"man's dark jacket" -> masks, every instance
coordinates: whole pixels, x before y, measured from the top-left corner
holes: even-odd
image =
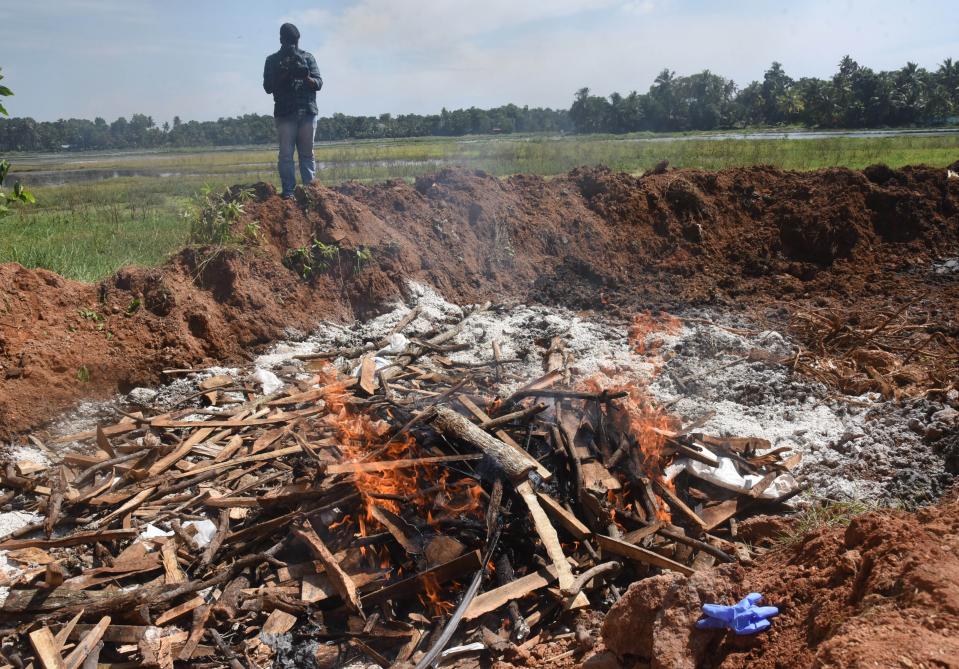
[[[318,111],[316,104],[316,92],[308,82],[297,76],[299,67],[308,70],[309,77],[317,83],[317,90],[322,87],[322,79],[315,59],[312,54],[291,45],[283,45],[279,51],[268,56],[265,61],[263,86],[266,93],[274,95],[274,117],[279,118],[300,113],[316,115]]]

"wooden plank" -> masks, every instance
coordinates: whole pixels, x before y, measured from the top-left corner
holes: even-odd
[[[153,428],[171,429],[192,428],[240,428],[273,425],[280,423],[287,423],[299,418],[315,415],[326,408],[324,407],[314,407],[296,412],[280,413],[270,417],[258,419],[239,419],[196,421],[175,421],[167,419],[155,419],[150,423]]]
[[[382,461],[334,464],[329,465],[326,470],[326,474],[335,474],[369,472],[374,472],[413,467],[421,465],[450,462],[469,461],[482,459],[483,455],[475,454],[465,454],[463,455],[433,456],[413,459],[402,459]]]
[[[466,575],[483,567],[480,551],[476,550],[465,554],[453,560],[431,568],[410,577],[385,586],[365,595],[361,599],[362,604],[367,607],[393,599],[401,599],[423,591],[425,579],[435,579],[435,582],[441,584],[453,579]]]
[[[158,626],[128,625],[119,625],[111,624],[106,630],[102,637],[103,641],[112,643],[123,644],[136,643],[144,637],[147,631],[152,630],[152,634],[160,631]],[[81,624],[69,633],[69,639],[75,641],[79,640],[96,626],[88,624]]]
[[[263,625],[261,631],[261,635],[273,635],[284,634],[294,627],[297,621],[297,617],[286,612],[276,607],[269,615]]]
[[[197,608],[205,603],[204,598],[197,596],[172,608],[157,616],[154,621],[155,625],[161,626],[174,619]]]
[[[376,366],[375,356],[372,352],[362,358],[360,366],[359,386],[366,394],[371,396],[375,394],[376,386],[375,380]]]
[[[315,558],[322,563],[328,576],[338,593],[347,605],[355,611],[362,614],[362,607],[356,586],[349,575],[341,568],[339,563],[317,534],[312,526],[308,522],[304,527],[295,529],[294,534],[302,540],[312,552]]]
[[[64,663],[60,653],[60,648],[52,632],[46,627],[42,627],[29,633],[30,642],[35,652],[37,657],[44,669],[64,669]]]
[[[538,492],[537,496],[547,513],[576,539],[582,541],[591,535],[589,528],[580,521],[576,516],[571,513],[556,500],[545,493]]]
[[[196,431],[192,434],[176,449],[170,453],[156,461],[147,471],[149,476],[156,476],[165,471],[191,452],[193,448],[211,435],[214,432],[213,425]]]
[[[535,529],[552,563],[556,570],[559,583],[561,589],[568,588],[575,579],[556,532],[538,501],[537,497],[529,481],[524,481],[516,486],[516,490],[527,506]],[[584,593],[580,592],[575,597],[567,598],[564,602],[565,608],[572,609],[587,607],[589,603]]]
[[[55,639],[57,646],[58,653],[62,651],[70,635],[73,631],[83,614],[83,610],[77,614],[57,632]]]
[[[678,510],[682,513],[690,520],[704,530],[706,529],[707,523],[692,509],[687,505],[670,489],[665,485],[654,479],[653,483],[657,492],[665,498],[671,507]]]
[[[122,422],[111,426],[103,427],[98,426],[105,436],[110,437],[120,436],[136,430],[138,426],[136,422],[131,421],[129,422]],[[62,444],[76,441],[78,442],[96,438],[97,434],[97,430],[94,430],[62,436],[55,439],[50,443],[57,444]]]
[[[554,567],[548,567],[514,580],[509,583],[478,595],[468,607],[463,617],[465,621],[476,619],[503,606],[513,600],[521,598],[535,591],[548,585],[556,580],[556,572]]]
[[[660,521],[656,521],[646,526],[630,532],[623,536],[622,540],[631,544],[637,544],[647,537],[655,533],[662,528],[664,523]]]
[[[64,659],[64,669],[78,669],[93,649],[100,641],[111,621],[110,616],[104,616],[80,641],[71,653]]]
[[[184,472],[178,472],[168,475],[172,479],[178,479],[193,476],[222,468],[232,467],[237,465],[273,459],[296,453],[302,453],[301,446],[294,446],[249,456],[245,456],[203,466],[195,467],[188,471]]]
[[[694,570],[687,566],[646,549],[605,535],[595,535],[601,549],[607,552],[623,557],[680,573],[688,576],[693,574]]]
[[[606,491],[619,491],[622,487],[621,483],[599,462],[595,460],[581,463],[581,469],[583,480],[583,486],[588,489],[597,490],[605,494]]]
[[[103,518],[95,521],[91,525],[98,527],[108,527],[115,519],[124,515],[132,511],[141,505],[157,489],[154,487],[148,487],[140,492],[121,506]]]
[[[165,584],[170,585],[183,583],[188,580],[186,575],[181,569],[178,562],[176,554],[178,543],[178,539],[174,536],[168,538],[163,544],[161,548],[161,554],[165,575]]]
[[[752,500],[748,498],[745,502],[738,498],[727,500],[715,505],[704,507],[702,511],[702,517],[705,524],[705,531],[710,531],[717,527],[730,518],[736,515]]]
[[[139,535],[139,530],[133,529],[116,529],[83,532],[65,537],[50,539],[10,540],[0,543],[0,549],[7,550],[27,548],[41,548],[45,549],[97,543],[130,538]]]
[[[203,605],[194,610],[193,615],[193,625],[189,637],[177,656],[180,660],[189,661],[192,657],[204,633],[206,625],[211,613],[211,606]]]
[[[109,458],[115,458],[117,455],[112,446],[109,439],[100,425],[97,425],[96,432],[96,442],[101,451],[105,452]]]

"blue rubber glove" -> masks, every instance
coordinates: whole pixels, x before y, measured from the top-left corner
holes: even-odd
[[[764,597],[759,593],[750,593],[734,606],[729,606],[713,604],[703,604],[702,609],[705,617],[696,622],[697,629],[717,629],[726,628],[732,630],[738,635],[750,635],[766,630],[771,626],[770,617],[778,615],[779,609],[773,606],[756,606]]]

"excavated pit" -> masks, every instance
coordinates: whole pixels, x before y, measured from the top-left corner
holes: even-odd
[[[639,178],[591,168],[551,180],[522,176],[503,180],[453,169],[415,182],[311,188],[287,203],[260,184],[237,230],[256,224],[257,238],[228,249],[189,248],[158,269],[127,268],[94,286],[71,282],[45,271],[0,265],[0,430],[12,461],[56,457],[26,442],[27,431],[45,440],[119,419],[118,409],[159,411],[185,402],[203,378],[225,371],[259,385],[297,370],[295,356],[375,341],[413,307],[422,310],[413,332],[462,315],[460,305],[492,300],[497,308],[470,318],[460,340],[490,356],[451,358],[459,362],[488,363],[497,339],[517,380],[535,377],[551,338],[562,337],[573,354],[578,378],[640,384],[670,413],[715,435],[764,437],[803,456],[796,472],[810,487],[796,502],[853,501],[909,509],[934,502],[947,491],[959,464],[956,380],[959,284],[959,181],[931,168],[844,170],[792,173],[761,167],[712,173],[685,170]],[[521,666],[553,666],[551,655],[571,667],[591,653],[567,654],[568,644],[546,642],[515,662]],[[760,648],[725,647],[721,656],[759,663],[789,655],[782,648],[764,654]],[[805,639],[783,632],[792,648],[814,656],[832,632]],[[6,524],[29,522],[18,509],[4,514]],[[757,576],[783,558],[774,551],[756,570]],[[824,553],[809,550],[790,559],[828,560]],[[838,643],[823,646],[832,658],[844,656]],[[786,616],[785,630],[809,622]],[[945,628],[955,624],[955,612],[944,611]],[[614,661],[597,645],[595,661]]]

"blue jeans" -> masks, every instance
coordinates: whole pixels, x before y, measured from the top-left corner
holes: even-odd
[[[288,196],[292,195],[296,185],[296,179],[293,153],[295,148],[298,155],[301,179],[304,186],[313,181],[315,173],[315,162],[313,150],[313,143],[316,126],[316,115],[300,113],[275,119],[278,135],[279,148],[278,169],[282,185],[282,196]]]

